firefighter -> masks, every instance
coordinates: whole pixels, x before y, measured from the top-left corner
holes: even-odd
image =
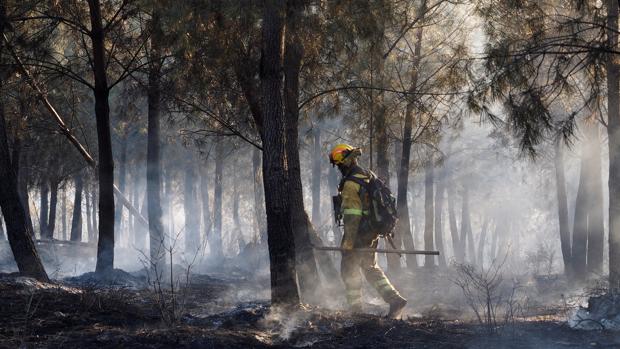
[[[369,198],[363,187],[355,181],[346,179],[353,176],[363,180],[368,183],[370,177],[367,171],[358,165],[357,159],[361,154],[361,150],[346,144],[339,144],[334,147],[329,155],[331,164],[338,167],[343,177],[338,189],[341,200],[340,214],[343,218],[344,230],[341,247],[347,251],[342,253],[341,268],[341,276],[345,285],[347,301],[352,312],[362,312],[362,306],[362,273],[370,284],[376,289],[379,294],[390,306],[388,317],[393,318],[399,318],[407,302],[393,286],[377,263],[376,253],[370,252],[356,252],[351,250],[355,248],[376,248],[379,240],[379,234],[370,229],[367,217]]]

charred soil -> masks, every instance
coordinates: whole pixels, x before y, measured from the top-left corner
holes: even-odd
[[[353,314],[343,311],[305,306],[291,312],[272,308],[268,302],[246,299],[239,289],[246,289],[256,282],[240,279],[220,279],[197,274],[185,294],[183,313],[171,324],[163,323],[153,290],[79,283],[80,279],[56,284],[47,284],[12,275],[3,275],[0,280],[0,347],[5,348],[274,348],[301,347],[324,348],[584,348],[620,348],[620,334],[608,331],[585,331],[572,329],[566,325],[559,314],[549,314],[520,320],[492,331],[474,323],[450,319],[418,317],[404,320],[389,320],[377,315]]]

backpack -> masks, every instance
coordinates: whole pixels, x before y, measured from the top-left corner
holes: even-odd
[[[369,205],[368,210],[368,222],[372,230],[383,236],[392,237],[395,226],[398,220],[398,215],[397,211],[396,200],[388,186],[371,171],[366,171],[369,178],[368,183],[366,180],[356,177],[352,174],[343,179],[343,181],[350,180],[358,184],[365,191],[368,196]]]

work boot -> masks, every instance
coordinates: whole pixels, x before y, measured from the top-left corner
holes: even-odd
[[[398,319],[401,317],[403,309],[404,309],[408,301],[399,295],[396,296],[396,297],[392,299],[389,303],[390,307],[388,312],[387,317],[393,319]]]

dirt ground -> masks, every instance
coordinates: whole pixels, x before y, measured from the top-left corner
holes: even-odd
[[[139,278],[119,271],[121,282],[106,281],[106,285],[97,284],[87,275],[57,284],[42,284],[30,279],[4,274],[0,279],[0,348],[285,348],[294,347],[331,348],[620,348],[620,333],[605,331],[584,331],[571,329],[566,324],[561,310],[543,309],[537,314],[517,319],[513,323],[490,330],[472,321],[458,320],[454,312],[413,311],[408,314],[405,320],[388,320],[379,315],[383,309],[378,305],[368,305],[370,314],[358,315],[339,310],[305,306],[294,311],[285,311],[271,308],[263,291],[256,287],[257,282],[241,276],[221,275],[217,277],[202,275],[193,276],[191,286],[178,292],[176,296],[184,301],[175,303],[176,309],[172,309],[171,295],[126,285],[132,280],[139,282]]]

